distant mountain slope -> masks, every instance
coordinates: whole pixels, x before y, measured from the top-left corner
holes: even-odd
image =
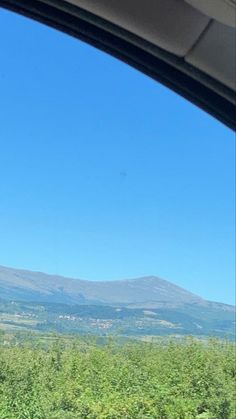
[[[192,334],[198,336],[216,336],[234,339],[235,333],[235,307],[225,304],[207,301],[169,282],[154,276],[150,276],[142,278],[114,281],[89,281],[77,279],[73,279],[31,271],[0,267],[0,329],[21,329],[41,331],[55,331],[63,333],[85,333],[102,334],[113,333],[128,336],[143,336],[180,335]]]
[[[163,305],[199,304],[204,304],[204,300],[198,296],[191,293],[167,281],[154,276],[150,276],[141,278],[115,281],[91,281],[76,279],[71,279],[56,275],[49,275],[44,273],[3,267],[0,266],[0,296],[5,299],[10,299],[24,301],[29,301],[48,302],[74,304],[85,303],[116,304],[127,305],[148,306],[153,307]]]
[[[190,305],[184,305],[174,308],[155,308],[151,310],[142,308],[132,308],[103,305],[72,305],[49,303],[41,303],[5,301],[0,299],[0,330],[15,331],[31,331],[44,333],[53,332],[57,332],[65,334],[92,334],[98,336],[104,336],[111,335],[115,336],[132,337],[143,339],[161,336],[179,336],[193,335],[202,338],[212,336],[234,340],[235,336],[235,320],[233,312],[220,309],[222,308],[203,306],[194,304]]]

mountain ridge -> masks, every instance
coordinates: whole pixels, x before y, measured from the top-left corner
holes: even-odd
[[[114,281],[91,281],[46,274],[39,272],[9,268],[0,266],[0,329],[7,330],[25,330],[29,331],[105,335],[111,333],[127,336],[137,337],[170,335],[177,336],[192,335],[200,337],[213,336],[224,338],[235,339],[235,307],[225,304],[206,300],[168,281],[152,276]]]
[[[10,299],[24,301],[31,301],[73,304],[85,303],[106,304],[120,304],[134,306],[159,306],[189,304],[210,305],[214,304],[228,307],[234,307],[223,303],[208,301],[193,293],[177,285],[153,275],[137,278],[122,279],[110,281],[95,281],[71,278],[59,275],[53,275],[41,272],[23,269],[9,268],[4,266],[0,266],[0,296],[8,300]]]

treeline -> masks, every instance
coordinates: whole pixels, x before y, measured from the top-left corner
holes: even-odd
[[[68,345],[63,338],[57,337],[46,349],[36,342],[32,346],[28,344],[19,346],[16,342],[11,345],[3,339],[0,348],[0,419],[7,419],[142,419],[146,418],[153,419],[189,419],[194,418],[235,419],[235,347],[233,343],[216,341],[202,342],[192,339],[187,339],[179,343],[170,340],[159,344],[149,343],[129,342],[122,346],[111,340],[104,345],[97,345],[95,340],[72,340]]]

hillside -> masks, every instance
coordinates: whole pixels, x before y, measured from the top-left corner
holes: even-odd
[[[165,305],[198,304],[204,304],[204,300],[198,296],[191,293],[167,281],[154,276],[149,276],[141,278],[115,281],[92,281],[77,279],[66,278],[61,276],[10,268],[0,267],[0,296],[5,299],[10,299],[24,301],[31,301],[57,303],[78,304],[84,303],[133,305],[157,307],[161,304]]]
[[[65,334],[76,334],[83,335],[92,334],[98,336],[102,336],[115,335],[145,339],[171,335],[177,336],[194,335],[199,337],[216,336],[233,340],[235,332],[234,313],[209,306],[204,307],[193,304],[191,305],[185,305],[175,308],[161,308],[149,310],[138,308],[133,308],[98,305],[73,305],[49,303],[26,303],[0,300],[0,329],[6,330],[14,332],[19,331],[35,331],[43,333],[53,332],[57,332]]]
[[[50,332],[105,335],[112,334],[143,338],[152,336],[169,335],[181,336],[190,334],[202,337],[211,336],[226,337],[234,340],[235,332],[235,307],[225,304],[207,301],[169,282],[153,276],[142,278],[116,281],[96,282],[66,278],[42,273],[0,267],[0,328],[5,329]]]

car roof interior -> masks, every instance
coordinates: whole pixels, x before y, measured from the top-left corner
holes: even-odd
[[[42,0],[23,0],[0,0],[0,5],[36,19],[55,27],[90,43],[125,61],[169,87],[199,106],[230,127],[235,129],[236,57],[236,0],[108,0]]]

